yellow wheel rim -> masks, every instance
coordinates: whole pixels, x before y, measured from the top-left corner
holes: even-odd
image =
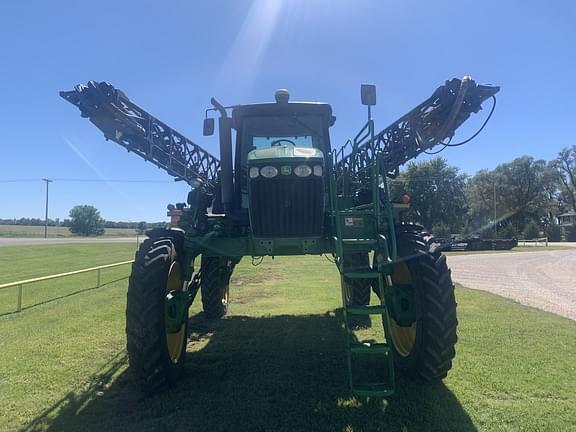
[[[229,300],[229,283],[224,289],[221,296],[222,300],[221,300],[224,307],[227,307]]]
[[[181,356],[183,347],[186,341],[186,327],[183,323],[177,332],[171,333],[166,332],[166,338],[168,353],[170,358],[173,363],[177,363]],[[180,267],[179,263],[175,261],[172,264],[169,271],[166,287],[166,294],[173,290],[182,290],[184,285],[182,280],[180,278]]]
[[[389,317],[389,328],[392,341],[396,351],[401,357],[407,357],[412,351],[415,345],[417,330],[417,322],[409,326],[401,326],[391,317]],[[405,262],[399,262],[394,266],[394,270],[392,276],[392,280],[394,284],[412,284],[412,279],[409,268]]]
[[[393,318],[390,318],[389,323],[389,327],[393,344],[398,354],[404,357],[408,356],[411,352],[414,346],[416,338],[416,330],[418,324],[414,323],[410,326],[406,327],[399,326]]]

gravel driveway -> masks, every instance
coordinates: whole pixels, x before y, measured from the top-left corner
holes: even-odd
[[[516,300],[520,303],[548,311],[571,319],[576,320],[576,250],[483,254],[452,256],[448,256],[448,264],[452,271],[453,280],[467,287],[486,291]]]

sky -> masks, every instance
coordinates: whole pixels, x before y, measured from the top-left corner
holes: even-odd
[[[202,121],[212,95],[227,105],[271,101],[276,88],[289,88],[291,99],[330,102],[337,120],[331,131],[332,147],[339,147],[361,127],[367,114],[360,102],[360,83],[376,84],[379,102],[373,110],[377,131],[383,128],[427,98],[445,80],[470,74],[476,81],[501,85],[496,111],[484,131],[473,142],[441,153],[451,163],[470,175],[524,155],[550,161],[564,147],[573,145],[576,120],[576,1],[496,1],[332,0],[88,1],[4,0],[0,5],[0,218],[44,217],[45,178],[51,178],[49,217],[64,219],[75,204],[95,205],[106,220],[166,221],[166,204],[185,201],[188,185],[173,182],[170,176],[114,143],[105,141],[101,132],[79,115],[79,111],[58,96],[58,92],[90,80],[107,81],[124,91],[135,103],[217,156],[217,137],[202,137]],[[487,108],[461,128],[455,139],[459,141],[474,132],[488,112]]]

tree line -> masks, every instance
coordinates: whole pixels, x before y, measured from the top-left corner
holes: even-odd
[[[553,161],[537,160],[530,156],[523,156],[499,165],[494,170],[481,170],[472,176],[465,175],[456,166],[450,166],[444,158],[440,157],[424,162],[411,162],[398,177],[389,183],[392,197],[405,193],[411,196],[411,215],[439,237],[449,237],[452,233],[477,234],[486,238],[534,238],[546,235],[552,241],[558,241],[563,236],[568,241],[576,241],[576,227],[561,229],[557,219],[558,215],[571,211],[576,212],[576,146],[563,149]]]
[[[107,221],[102,218],[99,211],[93,206],[89,205],[77,205],[70,210],[69,217],[61,221],[58,219],[47,219],[47,226],[57,226],[66,227],[74,234],[86,236],[94,235],[95,236],[103,235],[106,228],[134,229],[135,233],[142,234],[149,229],[166,226],[166,222],[155,222],[151,223],[144,221],[135,222],[111,221]],[[0,218],[0,225],[27,226],[45,226],[45,220],[37,218],[23,218],[14,219],[4,219]]]
[[[103,228],[137,229],[140,224],[144,223],[148,226],[154,227],[159,226],[165,226],[166,222],[150,222],[140,221],[136,222],[114,221],[104,220],[103,224]],[[28,218],[22,217],[20,218],[0,218],[0,225],[31,226],[44,226],[45,222],[44,219],[34,218]],[[73,221],[69,218],[61,220],[59,218],[53,219],[49,218],[47,222],[48,226],[54,227],[58,226],[63,227],[70,227]]]

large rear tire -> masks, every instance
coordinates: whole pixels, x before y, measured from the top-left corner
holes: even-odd
[[[398,260],[394,267],[392,278],[394,284],[412,284],[414,291],[414,298],[417,321],[409,326],[401,326],[390,316],[389,321],[390,333],[396,366],[399,370],[428,381],[443,379],[452,367],[452,361],[455,355],[457,321],[454,288],[445,256],[439,251],[430,249],[430,238],[419,226],[411,224],[402,224],[397,229]]]
[[[182,372],[186,348],[188,318],[187,313],[177,332],[168,332],[166,325],[166,309],[167,293],[172,290],[182,290],[184,285],[180,277],[180,268],[182,253],[178,251],[174,241],[169,238],[146,239],[139,249],[132,267],[127,296],[126,321],[127,346],[130,368],[136,375],[144,391],[157,392],[175,382]]]
[[[203,310],[207,318],[216,319],[223,317],[228,312],[229,292],[230,279],[235,265],[239,262],[239,258],[221,257],[208,257],[202,256],[201,261],[201,291]]]

